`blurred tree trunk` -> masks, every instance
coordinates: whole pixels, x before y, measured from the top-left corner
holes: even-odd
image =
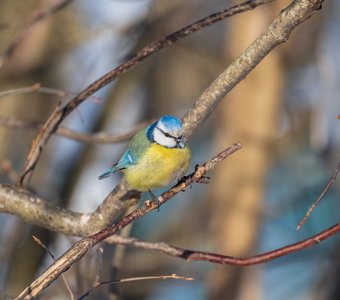
[[[254,254],[258,235],[258,230],[261,223],[261,213],[263,206],[265,179],[271,155],[271,147],[276,138],[277,118],[281,100],[282,80],[282,68],[279,51],[274,51],[229,95],[218,111],[216,144],[219,150],[232,142],[240,141],[244,148],[218,169],[213,177],[212,186],[212,236],[215,241],[217,251],[224,254],[241,257]],[[261,299],[257,268],[242,269],[234,267],[222,266],[216,266],[211,275],[211,299]],[[261,33],[271,20],[270,7],[264,7],[231,19],[230,30],[226,51],[234,59]]]

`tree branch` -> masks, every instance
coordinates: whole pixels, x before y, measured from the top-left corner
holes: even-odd
[[[241,258],[229,256],[208,252],[185,249],[167,244],[162,242],[154,243],[143,241],[132,238],[127,238],[116,235],[106,241],[113,242],[111,243],[136,247],[149,250],[159,251],[168,255],[190,261],[207,261],[213,263],[237,266],[248,266],[263,263],[311,247],[332,236],[340,232],[340,223],[339,223],[309,238],[290,245],[257,255],[245,258]]]
[[[221,74],[217,77],[194,104],[192,108],[186,113],[183,119],[184,123],[185,136],[190,137],[196,129],[201,125],[224,98],[226,94],[232,90],[235,86],[249,74],[264,57],[277,46],[287,41],[290,35],[295,28],[307,19],[311,17],[315,12],[321,8],[322,0],[295,0],[279,14],[279,15],[265,31]]]
[[[137,281],[152,280],[157,280],[161,279],[164,280],[168,279],[181,280],[190,281],[194,280],[194,278],[181,276],[174,273],[174,274],[169,275],[151,276],[134,277],[126,278],[115,280],[98,282],[93,286],[88,289],[89,290],[77,299],[81,300],[88,296],[94,289],[99,287],[103,285],[117,284],[121,283]]]
[[[104,132],[94,133],[93,134],[81,133],[65,127],[60,127],[56,130],[55,134],[61,136],[77,141],[85,143],[94,144],[107,144],[118,143],[126,141],[133,137],[137,132],[145,127],[153,121],[146,121],[139,124],[132,129],[128,132],[124,134],[113,134]],[[1,126],[13,129],[23,129],[27,130],[32,129],[40,129],[43,127],[43,123],[36,121],[30,121],[17,119],[14,117],[4,117],[0,116],[0,126]]]
[[[183,190],[188,186],[195,182],[198,183],[205,182],[205,174],[212,169],[216,167],[217,164],[238,150],[242,147],[240,143],[237,143],[230,147],[229,147],[205,163],[201,166],[196,166],[195,172],[182,179],[182,180],[169,190],[165,192],[155,200],[151,201],[146,201],[144,206],[131,212],[115,223],[109,226],[89,237],[81,240],[75,244],[52,264],[43,274],[28,286],[16,299],[33,299],[37,296],[63,273],[79,260],[94,246],[109,237],[121,231],[123,228],[142,217],[153,210],[157,209],[175,195]]]
[[[49,201],[45,200],[23,188],[11,186],[11,185],[0,184],[0,212],[12,214],[18,216],[28,223],[36,225],[41,227],[68,235],[85,237],[95,233],[111,223],[129,207],[139,201],[139,193],[135,193],[128,191],[126,185],[119,185],[109,194],[93,213],[80,213],[59,207]],[[124,201],[125,198],[129,199]]]
[[[44,148],[52,134],[56,131],[62,121],[79,105],[89,97],[103,87],[109,84],[119,76],[123,74],[154,53],[195,32],[211,25],[226,18],[242,12],[256,8],[258,6],[269,3],[274,0],[250,0],[231,7],[223,11],[211,15],[187,26],[171,34],[164,38],[149,44],[133,56],[126,62],[120,65],[104,75],[100,78],[92,83],[71,100],[71,101],[61,108],[57,106],[48,119],[32,145],[19,179],[18,184],[20,185],[27,186],[29,182],[36,164]],[[190,120],[186,120],[185,126],[188,126]],[[190,129],[193,130],[193,124]]]
[[[0,93],[0,97],[5,97],[11,95],[15,95],[27,93],[40,93],[56,95],[59,97],[67,97],[71,99],[70,93],[67,92],[63,90],[53,88],[45,87],[42,86],[41,83],[35,83],[34,85],[14,89],[2,91]]]
[[[227,93],[239,82],[274,48],[288,39],[291,32],[300,24],[321,7],[322,0],[296,0],[284,10],[280,14],[263,34],[257,38],[251,46],[215,80],[196,102],[193,108],[183,117],[185,134],[189,138],[196,128],[201,125]],[[196,22],[159,41],[152,43],[140,51],[130,60],[105,75],[90,85],[63,107],[58,106],[44,125],[33,145],[27,159],[23,170],[21,174],[20,183],[26,185],[39,158],[41,152],[51,136],[57,129],[64,118],[86,99],[101,88],[158,50],[204,27],[194,27],[200,22]],[[22,189],[15,190],[13,187],[1,185],[0,190],[0,210],[12,210],[7,212],[12,213],[25,210],[25,217],[32,221],[47,224],[52,222],[50,229],[64,231],[70,230],[68,226],[74,221],[79,221],[77,230],[80,236],[85,233],[80,227],[91,218],[91,214],[79,214],[51,206],[46,203],[39,202],[39,198]],[[157,203],[152,202],[140,209],[132,212],[113,225],[108,227],[96,234],[77,243],[61,257],[40,277],[19,295],[17,299],[31,299],[37,295],[63,272],[87,253],[87,251],[97,243],[117,232],[132,222],[158,207]],[[161,205],[167,201],[176,193],[183,189],[190,180],[201,180],[205,173],[199,167],[192,175],[159,197],[159,201]],[[102,214],[108,224],[113,216],[114,204],[106,199],[96,212]],[[201,258],[204,253],[206,261],[217,262],[213,260],[223,256],[214,257],[215,254],[202,252],[187,253],[188,250],[182,249],[190,259]],[[339,231],[339,223],[333,227],[313,238],[314,244],[320,240],[326,238]],[[127,193],[127,189],[120,184],[110,196],[120,200]],[[19,198],[9,209],[11,196],[27,199],[26,203],[21,203]],[[58,224],[51,221],[55,218],[54,211],[62,219]],[[296,248],[287,248],[282,255],[300,250]],[[302,242],[305,248],[313,245],[312,241],[306,242],[308,240]],[[243,4],[249,5],[248,9],[252,8],[255,2],[249,1]],[[105,215],[105,207],[111,205],[110,213]],[[32,211],[29,206],[33,207],[35,215],[29,216]],[[206,23],[206,27],[212,24],[210,20]],[[18,194],[10,196],[13,190]],[[212,15],[215,21],[221,20]],[[43,214],[44,209],[47,214]],[[43,221],[38,221],[40,217]]]
[[[325,187],[314,203],[311,206],[308,210],[304,217],[302,219],[297,226],[296,230],[300,230],[303,225],[306,221],[312,212],[322,199],[324,196],[332,186],[336,180],[337,175],[340,170],[340,163],[339,161],[330,179]]]
[[[55,260],[55,256],[41,240],[33,235],[32,237],[35,242],[47,252],[54,262]],[[71,300],[75,300],[75,297],[71,288],[69,284],[65,275],[63,274],[61,275],[66,288],[70,296]]]

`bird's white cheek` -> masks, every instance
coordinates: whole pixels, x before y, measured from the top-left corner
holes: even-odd
[[[154,138],[155,142],[159,144],[160,145],[170,148],[172,148],[176,146],[176,140],[170,137],[166,137],[161,131],[156,128],[154,131]]]

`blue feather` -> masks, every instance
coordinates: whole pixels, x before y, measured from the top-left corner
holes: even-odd
[[[111,168],[106,172],[102,174],[99,176],[98,177],[99,180],[103,179],[108,177],[116,171],[119,169],[116,169],[112,167],[113,168]]]
[[[130,166],[135,164],[136,163],[136,159],[134,154],[133,153],[129,148],[122,156],[118,163],[114,166],[118,169],[124,169]]]
[[[108,177],[115,172],[120,170],[125,169],[130,166],[135,164],[135,161],[133,153],[132,153],[129,148],[123,155],[117,164],[113,165],[109,170],[99,176],[98,179],[100,179],[100,180]]]

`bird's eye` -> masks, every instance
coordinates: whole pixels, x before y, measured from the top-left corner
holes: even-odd
[[[167,133],[165,133],[166,138],[167,137],[171,137],[171,135]]]

